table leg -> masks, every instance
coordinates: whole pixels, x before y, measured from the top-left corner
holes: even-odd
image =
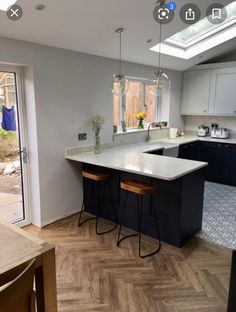
[[[35,280],[36,284],[37,302],[37,312],[57,312],[57,302],[56,281],[55,258],[55,249],[52,249],[42,254],[42,265],[36,269],[36,276]]]

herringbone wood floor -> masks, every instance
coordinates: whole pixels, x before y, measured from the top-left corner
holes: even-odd
[[[95,236],[94,222],[88,223],[78,229],[77,224],[78,216],[73,216],[53,224],[41,230],[33,226],[28,226],[26,230],[55,245],[56,249],[58,296],[59,312],[89,311],[118,312],[218,312],[226,312],[230,269],[231,251],[199,239],[195,238],[182,249],[175,248],[164,243],[161,250],[157,255],[142,261],[137,254],[137,241],[135,237],[123,242],[121,248],[116,247],[117,230],[111,233],[101,236]],[[148,238],[144,238],[150,247],[155,241]],[[102,226],[108,226],[107,222],[103,222]]]

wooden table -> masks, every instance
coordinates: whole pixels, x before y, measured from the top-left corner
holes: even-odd
[[[35,258],[36,260],[36,266],[35,281],[37,296],[37,312],[57,312],[56,278],[55,263],[55,248],[47,243],[37,238],[13,225],[12,225],[0,220],[0,287],[4,284],[7,278],[13,274],[15,267],[25,262]]]

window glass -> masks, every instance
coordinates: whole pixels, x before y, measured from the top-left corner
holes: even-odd
[[[137,124],[137,120],[134,115],[142,111],[142,83],[140,82],[129,81],[129,88],[125,98],[125,106],[126,122],[126,126],[129,127],[135,127]]]
[[[119,126],[120,124],[120,101],[119,96],[115,95],[113,95],[113,125]]]
[[[154,121],[157,121],[157,99],[151,92],[153,89],[154,91],[154,86],[149,85],[145,85],[145,104],[147,116],[146,115],[145,121],[146,123],[150,123]]]
[[[135,114],[146,111],[147,115],[145,119],[145,123],[149,123],[153,121],[157,121],[157,98],[151,94],[151,89],[154,88],[150,85],[147,85],[146,81],[134,80],[129,80],[129,88],[127,93],[120,102],[119,96],[113,95],[113,125],[120,126],[121,120],[125,120],[127,128],[132,128],[136,127],[138,122],[136,118],[135,119]],[[125,108],[125,110],[122,109],[122,101]]]

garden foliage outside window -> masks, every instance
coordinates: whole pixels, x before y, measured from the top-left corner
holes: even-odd
[[[157,120],[157,98],[150,93],[152,86],[147,84],[146,80],[129,80],[129,88],[127,93],[124,97],[120,98],[116,95],[113,95],[113,125],[120,126],[123,119],[126,123],[126,128],[135,128],[137,125],[137,120],[134,115],[142,111],[147,113],[145,120],[145,123],[149,123]]]

